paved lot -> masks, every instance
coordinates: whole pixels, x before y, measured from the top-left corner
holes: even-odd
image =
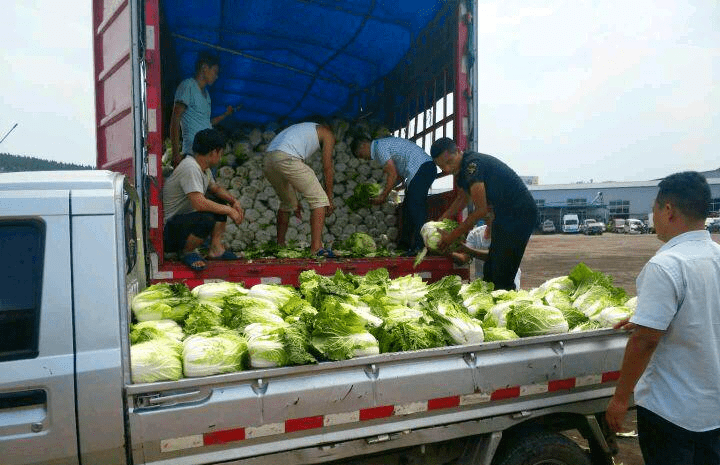
[[[536,287],[549,278],[565,275],[579,262],[583,262],[591,268],[613,276],[615,285],[622,287],[631,295],[636,295],[635,279],[644,265],[663,244],[654,234],[630,235],[610,233],[605,233],[600,236],[570,235],[559,234],[545,235],[533,235],[527,247],[521,267],[521,287],[525,289]],[[621,451],[615,458],[616,464],[631,465],[643,465],[636,436],[622,436],[617,439]],[[635,430],[635,414],[630,414],[626,422],[628,429]],[[720,234],[713,234],[713,239],[720,244]]]

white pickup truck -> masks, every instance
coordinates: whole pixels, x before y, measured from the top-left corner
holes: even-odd
[[[603,413],[614,390],[627,335],[609,329],[372,356],[314,365],[255,370],[168,382],[132,384],[128,329],[132,319],[128,301],[147,285],[138,198],[121,174],[105,171],[0,174],[0,248],[3,257],[0,308],[0,447],[3,465],[38,464],[278,464],[323,463],[346,458],[392,453],[399,464],[409,456],[442,457],[441,463],[509,465],[523,463],[612,464],[612,435],[607,434]],[[559,432],[575,428],[590,444],[587,454]]]

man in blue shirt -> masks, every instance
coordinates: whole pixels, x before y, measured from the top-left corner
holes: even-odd
[[[382,166],[386,176],[385,187],[381,193],[370,201],[376,205],[383,204],[391,191],[397,186],[399,182],[403,182],[405,187],[405,197],[402,209],[402,226],[398,243],[399,248],[407,250],[406,255],[415,256],[424,245],[420,233],[421,227],[425,223],[427,214],[427,200],[428,192],[437,175],[437,169],[430,156],[420,147],[410,140],[394,137],[388,137],[371,141],[369,137],[360,135],[353,140],[351,150],[356,157],[363,159],[374,159]]]
[[[455,218],[470,199],[475,207],[462,224],[450,233],[444,233],[438,248],[444,250],[456,240],[468,233],[480,219],[485,218],[492,207],[494,214],[491,231],[492,240],[483,270],[484,280],[493,283],[496,289],[515,290],[514,281],[527,244],[537,221],[537,210],[535,202],[526,185],[514,171],[501,161],[492,156],[475,152],[460,153],[455,143],[450,138],[440,138],[431,145],[431,155],[434,161],[443,172],[454,175],[459,188],[456,198],[440,219]]]
[[[210,129],[235,111],[232,106],[228,106],[225,113],[211,119],[211,100],[207,87],[213,85],[219,75],[219,59],[215,56],[206,52],[201,52],[195,64],[195,77],[183,80],[176,90],[175,101],[171,118],[170,131],[172,149],[172,163],[173,167],[177,166],[185,155],[192,154],[192,148],[195,134],[204,129]],[[182,147],[180,147],[180,140],[182,130]]]
[[[658,238],[665,243],[644,267],[637,279],[637,306],[632,318],[619,323],[614,327],[632,330],[626,348],[619,379],[606,413],[608,424],[615,431],[621,431],[632,393],[637,407],[637,421],[640,446],[646,465],[720,465],[720,245],[714,242],[703,226],[710,208],[711,193],[705,177],[694,171],[672,174],[661,181],[653,209],[654,225]]]

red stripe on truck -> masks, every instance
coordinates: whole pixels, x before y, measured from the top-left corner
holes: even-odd
[[[394,411],[394,406],[390,405],[391,406],[384,406],[372,408],[365,409],[361,409],[359,413],[360,420],[363,421],[375,419],[379,418],[383,418],[392,416]]]
[[[428,401],[428,410],[435,410],[440,409],[451,408],[459,406],[460,402],[460,396],[453,396],[449,397],[432,399]]]
[[[495,390],[491,395],[491,400],[500,400],[518,397],[520,396],[520,386],[515,386],[513,387],[506,388]]]
[[[550,381],[548,384],[548,391],[550,392],[562,390],[566,390],[574,388],[576,384],[576,378],[569,378],[567,379]]]
[[[220,431],[209,433],[205,433],[203,436],[203,442],[205,446],[219,444],[223,444],[236,441],[243,440],[245,439],[245,428],[237,428],[233,429]]]
[[[300,431],[310,429],[319,428],[323,426],[323,416],[316,416],[312,417],[308,417],[286,420],[285,423],[285,432],[288,433],[296,431]]]
[[[612,372],[607,372],[602,374],[602,383],[604,383],[618,380],[620,376],[620,372],[618,371],[614,371]]]

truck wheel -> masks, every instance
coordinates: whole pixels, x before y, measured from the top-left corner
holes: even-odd
[[[558,433],[543,431],[533,431],[529,434],[518,436],[502,446],[493,460],[492,465],[592,465],[587,453],[580,448],[577,444],[568,438]]]

